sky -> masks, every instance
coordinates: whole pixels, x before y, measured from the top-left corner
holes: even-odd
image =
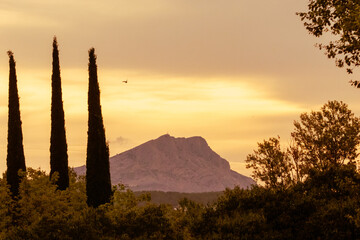
[[[238,0],[152,0],[102,0],[55,1],[51,0],[0,0],[0,173],[6,170],[8,74],[9,75],[7,50],[13,51],[16,63],[26,166],[49,171],[52,40],[56,35],[59,45],[62,85],[69,160],[69,166],[74,167],[84,165],[86,161],[87,119],[88,50],[93,46],[97,55],[98,75],[101,92],[101,102],[107,139],[109,143],[111,156],[117,154],[165,134],[180,137],[203,136],[213,150],[230,162],[231,168],[247,176],[251,176],[251,170],[245,168],[245,159],[257,146],[257,142],[280,135],[284,149],[289,140],[294,120],[298,120],[301,113],[317,110],[329,100],[344,101],[356,115],[360,115],[360,90],[351,87],[348,82],[352,78],[339,68],[313,45],[321,40],[308,34],[299,18],[295,13],[306,10],[307,0],[256,0],[252,1]]]

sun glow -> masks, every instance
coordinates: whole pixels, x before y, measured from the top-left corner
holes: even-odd
[[[200,135],[206,138],[214,149],[224,153],[237,149],[242,149],[245,140],[255,142],[259,139],[251,137],[263,128],[253,124],[268,116],[280,116],[302,112],[302,108],[291,103],[271,98],[266,89],[252,85],[253,79],[248,77],[234,79],[221,77],[208,79],[198,78],[182,78],[144,74],[135,72],[108,70],[99,70],[98,76],[101,92],[101,101],[106,132],[112,155],[123,151],[168,132],[176,136],[185,136]],[[24,144],[27,165],[49,170],[50,109],[51,91],[51,71],[22,70],[18,69],[18,86],[19,90],[21,115],[23,124]],[[61,70],[63,97],[69,154],[69,166],[78,166],[85,163],[87,122],[87,69],[69,69],[65,68]],[[0,93],[2,104],[0,110],[1,126],[0,155],[3,160],[6,156],[7,108],[7,73],[2,71],[0,75],[2,89]],[[0,165],[1,170],[5,171],[5,162]],[[126,141],[117,141],[121,138]]]

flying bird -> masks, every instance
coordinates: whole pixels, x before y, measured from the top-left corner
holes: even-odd
[[[128,82],[127,78],[125,81],[121,81],[124,83],[128,83]]]

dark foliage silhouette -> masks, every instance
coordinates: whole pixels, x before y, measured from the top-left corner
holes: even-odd
[[[50,168],[51,166],[50,176],[52,177],[55,172],[59,173],[58,174],[58,178],[56,182],[58,189],[64,190],[69,186],[68,163],[67,145],[66,138],[65,125],[63,105],[62,97],[61,80],[60,73],[59,54],[57,40],[55,36],[53,40],[53,44],[52,81],[52,92],[51,115],[51,132],[50,155]]]
[[[328,43],[317,44],[319,48],[324,51],[328,58],[334,59],[337,66],[341,68],[345,67],[348,74],[352,74],[355,67],[360,66],[360,22],[359,18],[360,10],[360,2],[356,0],[338,1],[330,0],[308,0],[308,11],[297,13],[300,17],[309,33],[317,37],[325,36],[329,33],[332,35],[331,38],[326,37],[326,41],[329,39]],[[360,88],[360,81],[356,80],[353,80],[349,82],[355,87]]]
[[[89,77],[88,100],[88,137],[87,148],[86,171],[86,184],[87,202],[89,206],[97,207],[102,204],[110,202],[111,196],[111,185],[109,163],[109,150],[106,141],[102,115],[100,101],[100,93],[97,75],[96,57],[94,48],[89,49]]]
[[[323,172],[329,168],[339,167],[348,164],[354,164],[358,155],[358,147],[360,143],[360,119],[347,107],[349,106],[341,101],[329,101],[322,106],[320,111],[313,111],[301,114],[299,121],[294,121],[294,130],[291,134],[291,145],[286,149],[281,149],[280,144],[280,138],[270,138],[270,139],[258,144],[258,149],[254,153],[247,156],[247,168],[252,168],[253,172],[252,176],[255,180],[259,180],[264,183],[266,187],[274,188],[281,187],[287,188],[297,182],[305,180],[310,174],[311,169],[316,169]]]
[[[19,192],[19,185],[21,178],[19,175],[19,170],[26,170],[25,160],[23,146],[23,139],[20,114],[19,104],[19,100],[17,84],[17,80],[15,62],[13,54],[11,51],[8,51],[10,72],[9,73],[9,82],[8,117],[8,134],[7,157],[7,171],[6,173],[7,181],[10,186],[10,190],[13,196],[17,196]]]

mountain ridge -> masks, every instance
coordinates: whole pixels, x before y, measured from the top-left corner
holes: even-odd
[[[211,192],[222,191],[226,188],[231,188],[238,186],[245,188],[249,187],[255,182],[250,178],[242,175],[230,169],[229,163],[210,148],[205,139],[199,136],[184,138],[176,138],[166,134],[156,139],[151,140],[131,149],[110,158],[110,168],[112,184],[122,183],[129,186],[132,190],[137,191],[194,192]],[[84,165],[74,169],[79,174],[85,174],[86,169]]]

